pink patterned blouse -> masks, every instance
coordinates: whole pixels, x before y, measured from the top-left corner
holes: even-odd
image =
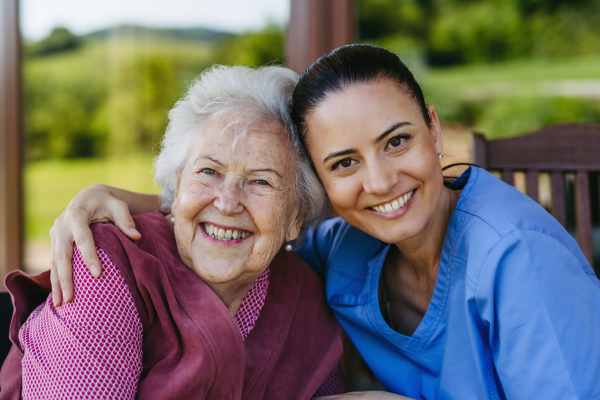
[[[24,354],[22,362],[23,372],[22,393],[23,399],[134,399],[137,387],[142,370],[142,325],[132,296],[126,283],[115,264],[101,248],[97,247],[97,252],[100,258],[103,272],[102,278],[95,279],[88,272],[80,252],[75,245],[73,262],[74,300],[58,308],[54,307],[51,293],[46,301],[35,310],[20,330],[19,338]],[[244,341],[255,325],[265,301],[269,284],[269,267],[258,278],[243,300],[235,319]],[[321,396],[344,393],[344,381],[339,366],[314,395]]]

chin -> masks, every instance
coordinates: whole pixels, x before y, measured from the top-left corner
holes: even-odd
[[[241,264],[239,259],[235,260],[223,260],[222,258],[212,257],[206,253],[195,258],[194,256],[192,269],[206,282],[218,284],[228,282],[238,277],[243,271]]]

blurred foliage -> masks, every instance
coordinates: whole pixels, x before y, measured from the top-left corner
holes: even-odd
[[[81,45],[81,38],[74,35],[64,27],[55,27],[48,37],[27,47],[26,48],[25,56],[34,55],[44,55],[76,49]]]
[[[63,28],[57,28],[45,39],[25,46],[24,81],[26,158],[30,160],[53,158],[71,158],[116,155],[142,151],[155,151],[166,126],[168,111],[185,92],[187,85],[205,69],[214,63],[248,65],[258,66],[284,60],[284,29],[272,24],[261,30],[238,35],[213,32],[203,29],[176,30],[170,29],[164,30],[129,26],[124,26],[93,33],[84,37],[76,37]]]
[[[361,41],[379,43],[394,37],[410,38],[421,47],[428,65],[441,66],[475,63],[495,62],[534,57],[566,57],[596,54],[600,51],[600,0],[383,0],[359,0],[359,37]]]
[[[487,133],[487,137],[499,138],[508,137],[534,131],[542,127],[559,123],[578,122],[595,122],[600,123],[600,101],[593,102],[584,99],[553,97],[548,98],[538,97],[525,97],[521,98],[504,98],[491,101],[482,109],[475,123],[475,129]]]
[[[263,29],[259,31],[250,32],[237,36],[232,36],[221,42],[215,54],[215,63],[229,65],[240,65],[257,67],[263,65],[283,64],[285,57],[285,33],[283,27],[270,23]]]
[[[600,0],[358,0],[359,19],[358,24],[360,42],[382,46],[399,55],[423,85],[428,101],[435,106],[442,123],[450,123],[480,130],[490,137],[503,137],[517,135],[559,122],[600,122]]]

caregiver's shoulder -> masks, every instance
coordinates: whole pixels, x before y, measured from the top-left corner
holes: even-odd
[[[329,218],[318,225],[311,227],[305,235],[302,241],[302,247],[296,251],[318,274],[324,275],[326,270],[337,266],[344,269],[346,273],[358,273],[362,275],[369,259],[381,248],[382,242],[377,239],[354,227],[340,217]]]
[[[455,222],[459,225],[457,231],[458,235],[455,249],[463,249],[465,257],[469,258],[469,264],[482,266],[492,249],[501,244],[506,245],[511,241],[529,241],[537,247],[547,245],[552,245],[562,247],[563,251],[575,257],[581,265],[590,267],[576,242],[560,224],[541,206],[526,195],[515,188],[503,182],[485,170],[473,167],[469,182],[465,187],[456,208],[458,214]],[[473,257],[479,258],[475,264]]]

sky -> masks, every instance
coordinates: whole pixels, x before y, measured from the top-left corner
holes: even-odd
[[[268,22],[287,23],[289,16],[290,0],[20,0],[20,16],[22,33],[28,40],[38,40],[48,35],[55,26],[63,26],[80,35],[104,28],[124,24],[133,24],[154,27],[204,27],[227,31],[238,32],[262,27]]]

